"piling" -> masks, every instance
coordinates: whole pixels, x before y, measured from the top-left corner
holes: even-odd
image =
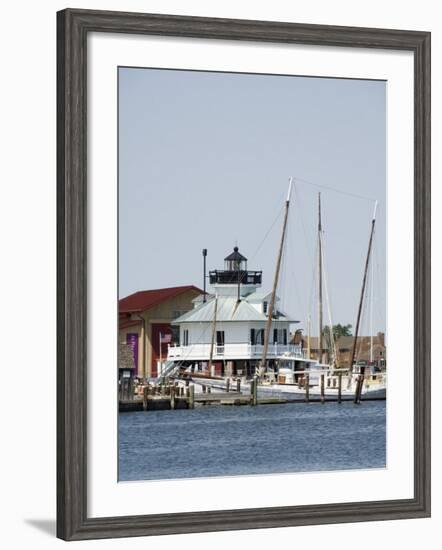
[[[258,402],[258,380],[255,376],[254,378],[251,382],[251,405],[253,406],[257,406]]]
[[[146,385],[143,389],[143,410],[146,411],[147,411],[148,407],[148,401],[149,391],[149,387],[147,386]]]
[[[170,409],[173,410],[175,409],[175,386],[171,386],[170,389]]]
[[[188,401],[188,408],[190,409],[194,409],[194,391],[195,387],[193,384],[187,389],[189,390]]]
[[[323,404],[325,401],[325,375],[323,374],[321,374],[320,381],[320,393],[321,403]]]
[[[226,391],[227,393],[230,392],[230,378],[227,378],[226,383]]]
[[[357,379],[354,398],[354,404],[360,404],[360,400],[362,385],[363,378],[360,374]]]
[[[305,377],[305,401],[308,402],[309,402],[309,374],[306,374]]]
[[[342,400],[342,375],[340,372],[338,375],[338,404],[341,404]]]
[[[237,378],[236,385],[236,389],[237,393],[240,393],[241,386],[241,382],[240,378]]]

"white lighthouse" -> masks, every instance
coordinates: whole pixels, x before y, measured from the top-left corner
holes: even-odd
[[[213,367],[213,374],[220,376],[253,376],[263,353],[264,333],[268,317],[268,307],[272,293],[261,290],[262,272],[248,270],[246,259],[236,247],[224,260],[224,269],[209,271],[209,278],[213,291],[205,302],[202,296],[194,300],[194,309],[178,318],[172,323],[179,326],[180,341],[179,345],[169,346],[168,361],[180,364],[184,368],[189,367],[204,370],[210,360]],[[273,311],[267,359],[270,366],[276,366],[279,360],[290,356],[301,360],[305,357],[302,348],[298,345],[289,344],[290,336],[290,325],[299,322],[290,318],[277,307],[280,299],[276,298],[276,305]]]

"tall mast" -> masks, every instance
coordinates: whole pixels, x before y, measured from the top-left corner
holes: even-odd
[[[359,304],[357,318],[356,326],[351,356],[350,365],[350,374],[353,368],[353,363],[355,359],[357,340],[359,332],[360,322],[363,304],[363,301],[366,287],[367,277],[370,259],[375,226],[377,205],[377,201],[376,201],[372,220],[371,227],[369,242],[366,260],[365,264],[363,280]]]
[[[285,204],[285,209],[281,237],[275,272],[271,297],[268,309],[268,315],[265,328],[264,337],[264,342],[262,358],[261,357],[260,371],[264,372],[266,365],[270,333],[276,296],[277,285],[278,283],[282,257],[285,238],[288,215],[289,209],[293,178],[289,178],[289,187],[287,197]]]
[[[214,303],[214,313],[212,323],[212,327],[211,340],[210,351],[208,367],[208,371],[209,375],[211,374],[213,357],[215,339],[216,331],[216,326],[217,308],[218,298],[216,295]]]
[[[372,363],[374,358],[373,349],[373,316],[374,284],[374,263],[372,259],[371,263],[370,290],[370,363]]]
[[[322,363],[323,346],[322,345],[323,319],[323,307],[322,290],[323,286],[322,279],[322,233],[321,208],[321,193],[318,193],[318,336],[318,362]]]

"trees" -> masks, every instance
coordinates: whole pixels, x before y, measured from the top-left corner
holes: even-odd
[[[350,324],[345,325],[337,324],[333,326],[333,331],[334,339],[336,340],[342,336],[352,336],[352,325]],[[329,341],[330,332],[330,328],[331,327],[327,326],[323,328],[323,336],[326,336]]]

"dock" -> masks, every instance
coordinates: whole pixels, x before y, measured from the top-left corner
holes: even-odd
[[[187,395],[174,396],[172,390],[172,396],[166,391],[162,394],[157,394],[151,395],[146,399],[140,396],[132,396],[134,397],[119,400],[119,412],[149,411],[191,409],[196,407],[216,405],[221,406],[247,406],[290,404],[310,404],[339,403],[341,402],[338,397],[314,397],[310,396],[307,401],[299,398],[295,399],[288,397],[266,396],[259,397],[253,393],[235,392],[213,392],[201,393],[191,396],[191,390]],[[384,398],[376,397],[362,397],[360,401],[375,401],[384,400]],[[341,400],[348,402],[354,399],[349,397]]]

